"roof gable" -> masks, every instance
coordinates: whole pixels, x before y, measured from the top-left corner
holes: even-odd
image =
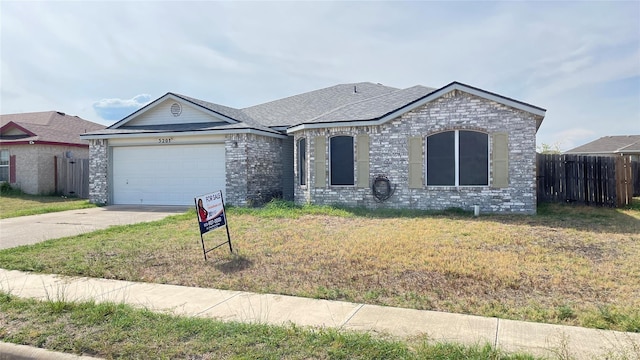
[[[440,98],[446,94],[456,90],[468,93],[475,96],[502,104],[513,108],[531,113],[537,116],[536,130],[540,125],[546,113],[545,109],[464,84],[457,82],[453,82],[437,90],[421,86],[415,86],[354,104],[349,105],[306,122],[302,122],[286,131],[290,133],[307,128],[320,128],[342,126],[379,125],[387,122],[428,103]]]
[[[50,111],[46,112],[26,113],[0,115],[0,141],[4,144],[21,144],[32,143],[88,146],[87,142],[80,139],[80,134],[97,130],[104,129],[105,126],[82,119],[78,117],[55,111]]]
[[[6,138],[11,137],[15,138],[22,137],[27,137],[36,136],[36,134],[21,126],[12,121],[10,121],[3,125],[0,129],[0,138]]]
[[[196,123],[225,122],[231,124],[242,121],[235,118],[238,110],[169,92],[161,97],[155,100],[107,128],[110,129],[116,129],[126,126],[168,125],[173,124]]]

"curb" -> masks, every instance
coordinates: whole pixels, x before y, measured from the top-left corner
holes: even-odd
[[[101,358],[90,357],[52,351],[30,346],[3,342],[0,342],[0,360],[96,360]]]

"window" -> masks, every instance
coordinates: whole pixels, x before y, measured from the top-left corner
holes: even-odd
[[[306,175],[307,173],[306,168],[306,138],[301,138],[298,143],[298,161],[299,183],[301,185],[306,185]]]
[[[436,134],[426,137],[426,181],[428,186],[488,186],[489,162],[488,135],[477,131],[471,131],[456,130]]]
[[[0,150],[0,182],[9,182],[9,150]]]
[[[330,173],[331,185],[354,185],[354,146],[353,137],[349,136],[337,136],[330,139]]]

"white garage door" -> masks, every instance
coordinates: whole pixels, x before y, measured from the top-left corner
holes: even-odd
[[[194,196],[222,190],[224,195],[226,179],[225,172],[225,153],[224,144],[209,144],[203,145],[132,146],[126,147],[114,147],[112,152],[113,188],[113,204],[172,205],[194,205]]]

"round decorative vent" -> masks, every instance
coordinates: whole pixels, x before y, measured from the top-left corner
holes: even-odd
[[[180,104],[178,103],[173,103],[171,106],[170,110],[172,114],[174,117],[178,117],[181,113],[182,112],[182,108]]]

